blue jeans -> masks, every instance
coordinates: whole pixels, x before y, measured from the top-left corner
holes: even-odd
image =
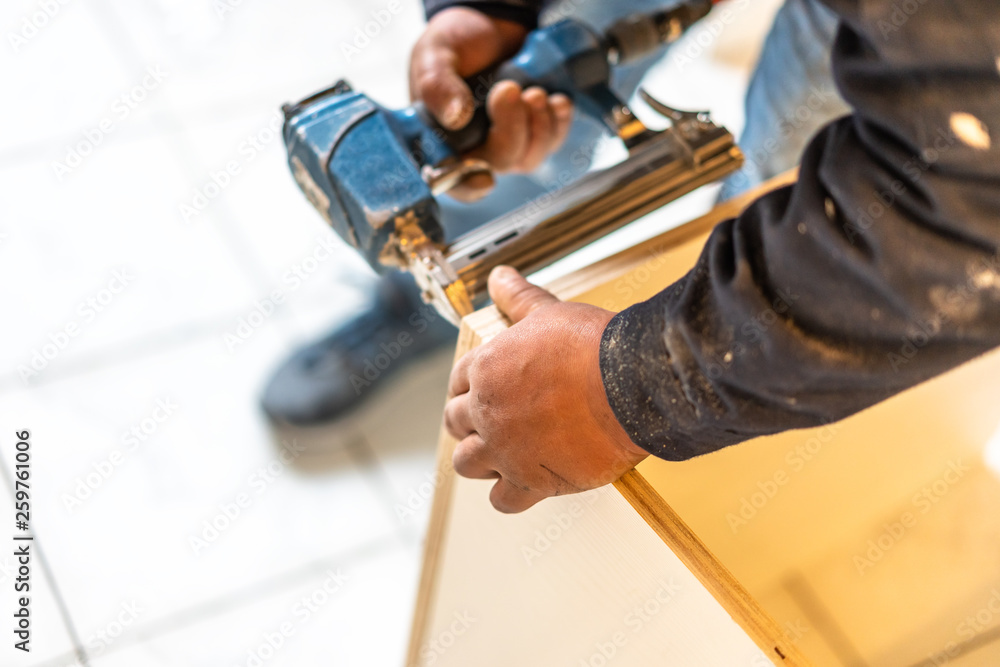
[[[746,158],[744,166],[725,180],[720,196],[723,200],[741,193],[797,165],[806,146],[818,130],[833,120],[849,113],[850,109],[835,87],[830,66],[830,51],[837,28],[836,16],[816,0],[787,0],[776,16],[746,94],[746,123],[739,142]]]

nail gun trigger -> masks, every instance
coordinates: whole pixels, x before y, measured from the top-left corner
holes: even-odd
[[[655,111],[672,121],[675,125],[690,123],[696,123],[700,126],[710,123],[708,111],[686,111],[677,109],[669,106],[661,102],[655,98],[647,91],[641,87],[637,90],[642,100]]]
[[[447,192],[471,176],[479,174],[486,174],[493,182],[493,172],[489,164],[485,160],[470,158],[462,158],[454,161],[449,161],[433,167],[426,165],[421,169],[421,174],[433,194],[436,196]]]

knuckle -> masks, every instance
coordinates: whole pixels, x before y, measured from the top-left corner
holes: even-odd
[[[451,401],[446,406],[444,412],[444,425],[447,431],[454,436],[457,430],[456,428],[455,419]]]
[[[505,505],[496,500],[491,500],[491,504],[493,505],[494,509],[501,513],[506,514],[511,514],[515,513],[514,510],[510,509]]]
[[[505,514],[513,514],[517,512],[515,506],[510,503],[509,499],[500,495],[495,496],[491,496],[490,500],[493,507],[498,511]]]
[[[452,457],[452,465],[457,474],[464,476],[468,475],[470,464],[470,458],[466,447],[456,447]]]
[[[525,509],[525,492],[518,488],[515,484],[511,482],[509,477],[502,477],[495,485],[490,495],[490,501],[494,508],[501,513],[510,514],[518,513]]]
[[[529,283],[525,282],[517,285],[513,288],[511,296],[513,301],[518,302],[529,302],[535,291],[535,287]]]
[[[544,158],[544,154],[532,154],[523,159],[519,166],[519,170],[526,173],[532,172],[540,165]]]
[[[488,344],[478,349],[478,354],[470,362],[469,373],[471,381],[476,382],[485,376],[489,374],[490,370],[495,364],[495,354],[493,345]]]
[[[519,156],[507,145],[503,145],[495,141],[489,141],[487,146],[484,147],[484,157],[489,164],[497,171],[508,171],[516,161]],[[498,128],[497,132],[503,131]]]
[[[439,70],[424,70],[416,73],[414,83],[416,88],[423,96],[432,95],[438,93],[443,86],[444,78]]]

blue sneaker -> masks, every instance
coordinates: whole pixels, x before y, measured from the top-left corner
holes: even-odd
[[[264,390],[261,401],[262,408],[272,420],[299,426],[314,426],[336,421],[359,406],[405,366],[446,346],[455,344],[458,330],[431,307],[422,303],[412,277],[402,273],[392,273],[383,278],[371,308],[322,339],[298,350],[278,368]]]

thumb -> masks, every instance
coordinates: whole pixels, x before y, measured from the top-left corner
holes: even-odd
[[[559,302],[558,298],[549,292],[528,282],[518,271],[508,266],[498,266],[490,273],[488,281],[488,289],[490,296],[499,309],[515,323],[519,322],[539,307]]]
[[[420,54],[415,54],[412,70],[412,79],[411,92],[413,97],[423,101],[429,111],[447,130],[458,130],[468,124],[474,114],[474,102],[472,92],[456,70],[456,55],[448,49],[438,47],[429,49]]]

